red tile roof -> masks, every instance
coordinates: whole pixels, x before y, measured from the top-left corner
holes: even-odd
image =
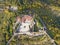
[[[20,16],[17,16],[16,19],[16,21],[21,21],[21,20]]]
[[[28,21],[32,20],[32,17],[28,15],[24,15],[22,18],[22,22],[25,22],[27,19]]]
[[[28,21],[32,20],[32,16],[26,15],[24,15],[21,19],[18,15],[16,19],[18,20],[16,21],[20,20],[21,22],[25,22],[27,20]]]

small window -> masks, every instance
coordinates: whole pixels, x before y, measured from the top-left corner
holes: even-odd
[[[26,28],[26,26],[23,27]]]
[[[29,27],[30,29],[30,24]]]

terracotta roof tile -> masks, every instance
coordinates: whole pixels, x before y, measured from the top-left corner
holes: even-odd
[[[17,21],[21,20],[19,21],[24,22],[27,20],[28,21],[32,20],[32,17],[28,15],[24,15],[21,19],[18,15],[16,19]]]
[[[22,22],[25,22],[27,20],[29,21],[33,18],[31,16],[25,15],[22,17]]]

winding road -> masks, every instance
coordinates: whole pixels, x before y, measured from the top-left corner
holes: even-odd
[[[29,32],[23,33],[14,33],[14,36],[13,34],[11,38],[8,42],[7,45],[9,45],[12,39],[16,36],[21,34],[25,34],[29,36],[39,36],[45,34],[50,38],[52,44],[55,45],[56,45],[54,41],[48,34],[45,30],[43,32],[41,31],[40,30],[41,34],[38,34],[34,35],[34,34]],[[44,28],[47,30],[47,28],[45,24],[41,18],[40,19],[41,23],[42,23]]]
[[[54,45],[56,45],[54,41],[45,30],[46,36],[47,34],[53,44]],[[44,28],[47,30],[48,30],[45,24],[41,18],[40,19],[41,23],[42,23]]]

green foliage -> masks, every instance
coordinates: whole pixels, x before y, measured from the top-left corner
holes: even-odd
[[[5,6],[2,7],[6,7],[7,5],[16,6],[18,7],[18,10],[15,12],[10,12],[10,11],[6,9],[5,8],[3,12],[0,11],[0,31],[1,37],[0,35],[1,39],[2,40],[3,40],[3,36],[6,32],[6,41],[8,41],[12,35],[14,30],[13,29],[13,24],[15,21],[16,16],[19,16],[17,15],[21,16],[23,13],[23,15],[27,14],[31,14],[35,17],[33,18],[37,20],[37,22],[35,26],[35,30],[38,30],[38,26],[39,28],[43,26],[41,22],[40,23],[40,18],[44,21],[48,29],[47,31],[50,36],[54,39],[55,39],[58,44],[60,44],[60,35],[59,37],[60,31],[60,16],[58,15],[59,14],[58,11],[59,13],[60,11],[59,12],[60,8],[60,0],[56,1],[57,0],[2,0],[2,2],[0,4]],[[57,14],[54,14],[55,10],[56,12],[57,13],[58,13],[58,14]],[[53,12],[53,10],[54,10],[54,11]],[[36,15],[37,15],[37,16],[36,17]],[[27,38],[27,40],[28,40],[28,39]],[[2,44],[2,43],[1,42],[1,44]]]

